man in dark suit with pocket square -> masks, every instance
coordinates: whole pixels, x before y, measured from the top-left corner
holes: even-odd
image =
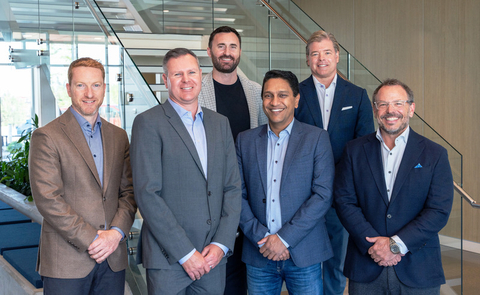
[[[307,40],[306,53],[307,64],[310,68],[312,75],[299,84],[300,92],[300,101],[294,117],[298,120],[327,130],[329,135],[335,162],[337,165],[346,143],[351,140],[368,134],[374,131],[371,103],[365,90],[341,78],[337,73],[337,64],[339,60],[339,53],[340,47],[333,34],[322,31],[317,31]],[[324,295],[342,295],[346,284],[346,280],[343,274],[343,269],[348,235],[338,219],[335,209],[332,207],[326,215],[327,228],[335,256],[323,263]]]
[[[337,212],[342,223],[349,233],[349,239],[344,273],[349,279],[349,294],[440,294],[440,285],[446,283],[441,262],[441,252],[438,233],[447,223],[453,200],[453,181],[447,153],[444,148],[413,131],[409,126],[409,118],[413,116],[415,108],[413,93],[407,85],[395,79],[390,79],[383,82],[373,93],[374,114],[379,126],[377,132],[349,142],[337,167],[334,189],[334,196]]]

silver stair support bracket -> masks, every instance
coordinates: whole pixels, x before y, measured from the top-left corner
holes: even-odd
[[[469,195],[461,186],[454,181],[454,188],[462,197],[464,199],[474,208],[480,209],[480,204],[476,204],[478,203],[471,197]]]

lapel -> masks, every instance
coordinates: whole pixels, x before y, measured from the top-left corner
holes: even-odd
[[[200,105],[205,107],[216,112],[216,100],[214,87],[212,73],[208,73],[202,80],[202,88],[200,93],[198,99]]]
[[[267,196],[267,153],[268,139],[267,134],[268,130],[267,125],[263,125],[263,126],[255,139],[255,146],[257,162],[258,167],[261,181],[265,196]]]
[[[180,117],[175,110],[167,100],[165,103],[161,105],[163,109],[168,121],[172,127],[177,133],[184,143],[201,173],[205,177],[201,163],[197,152],[194,144]],[[207,119],[204,111],[204,124],[206,135],[207,141],[207,154],[210,159],[210,154],[208,151],[211,148],[208,146],[209,138],[213,136],[207,133],[208,128],[206,123]]]
[[[336,125],[342,111],[342,107],[344,106],[345,94],[348,85],[347,82],[337,75],[337,83],[335,89],[334,98],[330,115],[328,127],[328,131],[330,136],[331,136],[331,132],[333,132],[335,125]]]
[[[109,181],[111,173],[111,167],[113,167],[114,154],[117,149],[115,146],[116,142],[115,142],[113,130],[112,131],[113,126],[109,124],[102,118],[102,124],[101,131],[103,151],[103,191],[105,194],[108,187]]]
[[[60,122],[62,125],[62,130],[69,139],[73,144],[87,165],[91,172],[94,176],[99,186],[101,187],[100,179],[97,171],[96,166],[94,161],[82,130],[80,126],[74,116],[69,109],[60,117]],[[105,145],[104,148],[105,151]]]
[[[211,173],[215,173],[214,169],[215,151],[215,142],[216,138],[215,137],[214,130],[218,127],[213,124],[211,116],[212,113],[207,111],[203,110],[203,120],[206,137],[207,145],[207,174],[209,177]],[[201,167],[201,162],[199,161],[201,170],[204,171]],[[212,177],[207,178],[212,180]],[[227,131],[230,132],[230,130]],[[196,148],[195,151],[196,153]]]
[[[391,197],[390,204],[394,201],[402,187],[407,177],[412,170],[418,162],[418,159],[421,155],[425,147],[424,143],[423,138],[416,133],[410,128],[409,136],[402,160],[399,167],[398,172],[396,177]]]
[[[292,163],[293,163],[295,156],[300,145],[301,140],[303,136],[303,127],[299,121],[295,120],[295,121],[292,127],[291,133],[289,138],[287,150],[285,156],[282,171],[281,184],[282,188],[286,182],[285,180],[287,176]],[[280,191],[282,190],[280,187]]]
[[[309,108],[314,120],[316,126],[323,128],[323,120],[319,104],[319,102],[313,78],[313,76],[311,76],[304,82],[303,82],[305,86],[306,86],[305,91],[306,98],[304,98],[304,100]],[[305,99],[308,98],[307,97],[312,99]]]
[[[389,204],[385,181],[384,177],[382,156],[381,156],[380,143],[376,137],[376,133],[372,133],[372,134],[368,136],[368,142],[364,144],[364,148],[365,156],[367,160],[371,173],[373,176],[375,183],[383,201],[387,207]]]

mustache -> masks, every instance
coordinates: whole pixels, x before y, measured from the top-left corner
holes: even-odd
[[[389,113],[387,114],[386,114],[380,117],[382,119],[386,119],[394,117],[399,119],[403,119],[404,116],[402,114],[398,113]]]
[[[218,58],[220,59],[225,58],[229,58],[233,60],[235,60],[235,58],[233,56],[229,55],[223,55]]]

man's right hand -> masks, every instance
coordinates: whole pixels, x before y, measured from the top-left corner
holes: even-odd
[[[209,265],[199,251],[195,251],[195,253],[186,261],[182,264],[182,266],[186,272],[193,281],[200,279],[205,274],[209,273],[210,269]]]

